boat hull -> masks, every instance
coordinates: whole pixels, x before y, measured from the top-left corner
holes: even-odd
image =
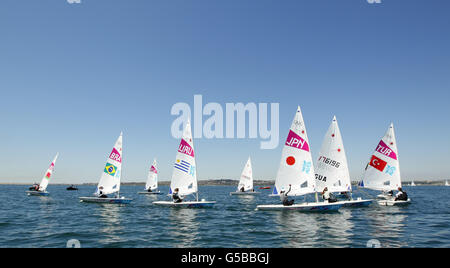
[[[359,199],[355,200],[349,200],[339,201],[335,203],[342,203],[343,205],[343,207],[366,207],[372,204],[373,202],[373,200],[368,200]]]
[[[242,196],[249,195],[257,195],[261,193],[259,192],[230,192],[230,195],[242,195],[240,196],[244,195]]]
[[[378,203],[381,206],[406,206],[410,204],[411,203],[411,199],[406,200],[408,201],[403,201],[385,200],[379,200]]]
[[[217,202],[213,201],[188,201],[177,203],[172,202],[174,201],[157,201],[153,202],[153,204],[161,206],[171,207],[184,208],[199,208],[212,207]]]
[[[338,211],[343,205],[344,204],[336,203],[329,203],[320,202],[316,203],[308,203],[296,204],[289,206],[285,206],[281,204],[273,205],[258,205],[256,209],[258,210],[267,211],[289,210],[293,210],[303,212],[325,212]]]
[[[132,200],[133,199],[121,198],[108,198],[90,197],[80,197],[80,202],[93,203],[113,204],[129,204]]]
[[[383,194],[379,194],[378,196],[377,194],[377,199],[388,200],[393,198],[393,196],[391,195]]]
[[[143,195],[159,195],[163,194],[162,192],[158,191],[151,192],[145,191],[141,191],[143,192],[138,192],[138,194]]]
[[[34,191],[26,191],[27,195],[30,196],[49,196],[49,193],[45,191],[46,192]]]

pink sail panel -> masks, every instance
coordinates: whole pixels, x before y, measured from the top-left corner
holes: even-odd
[[[194,151],[192,147],[183,139],[182,139],[180,144],[179,147],[178,152],[188,155],[192,157],[194,157]]]
[[[383,155],[387,156],[395,160],[397,160],[397,156],[395,152],[387,146],[383,140],[381,140],[376,149],[376,151]]]
[[[121,159],[121,154],[115,149],[117,148],[113,148],[113,149],[109,157],[109,158],[118,162],[121,163],[122,157]]]
[[[307,142],[293,131],[291,129],[290,131],[286,141],[285,145],[288,146],[303,150],[309,152],[309,146]]]
[[[156,174],[157,174],[157,169],[152,165],[150,169],[150,171]]]

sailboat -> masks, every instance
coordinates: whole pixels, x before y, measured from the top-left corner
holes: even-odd
[[[338,203],[318,202],[318,198],[316,190],[314,169],[307,135],[305,126],[300,107],[299,106],[294,118],[286,141],[282,153],[281,161],[276,178],[274,189],[272,195],[278,195],[282,191],[288,192],[289,196],[300,196],[313,193],[316,193],[316,202],[308,203],[294,204],[287,207],[282,204],[266,205],[258,205],[256,210],[295,210],[307,212],[328,211],[336,211],[343,205]]]
[[[231,192],[230,195],[253,195],[260,194],[260,192],[255,192],[253,186],[253,178],[251,161],[250,156],[241,174],[240,180],[236,191],[235,192]]]
[[[39,185],[35,185],[36,189],[32,191],[30,187],[30,191],[26,191],[27,195],[32,196],[48,196],[49,194],[46,190],[49,183],[51,177],[54,172],[54,169],[56,161],[58,157],[58,153],[57,153],[43,177],[40,184]]]
[[[190,121],[188,121],[185,128],[177,153],[171,180],[169,195],[171,195],[177,188],[179,196],[184,197],[191,195],[196,195],[196,201],[185,201],[178,203],[171,201],[155,201],[153,204],[162,206],[196,208],[197,207],[207,207],[212,206],[217,202],[213,201],[206,201],[203,199],[199,202],[198,194],[197,177],[195,156],[193,139],[192,137]]]
[[[133,199],[128,199],[120,196],[120,182],[122,166],[122,133],[121,132],[108,158],[96,190],[93,197],[80,197],[80,202],[99,203],[124,204],[130,203]],[[106,196],[112,194],[116,195],[112,198]]]
[[[330,193],[340,193],[345,192],[347,200],[338,201],[344,204],[344,206],[353,207],[367,206],[371,204],[373,200],[364,200],[360,198],[354,200],[351,195],[352,189],[351,182],[346,155],[341,134],[335,115],[324,138],[315,169],[316,187],[319,191],[323,190],[326,187]]]
[[[447,180],[446,179],[445,186],[450,186]]]
[[[412,187],[416,186],[416,185],[413,180],[410,185]]]
[[[393,123],[391,124],[384,136],[380,141],[375,150],[367,166],[362,180],[358,186],[380,191],[384,193],[395,190],[402,186],[400,174],[400,170],[397,145]],[[385,199],[378,201],[379,204],[388,206],[410,204],[410,198],[406,201],[395,201],[390,195],[382,194],[377,197]]]
[[[158,175],[156,159],[154,159],[153,163],[150,168],[148,176],[145,187],[145,191],[139,192],[137,193],[140,194],[161,194],[161,193],[158,189]]]

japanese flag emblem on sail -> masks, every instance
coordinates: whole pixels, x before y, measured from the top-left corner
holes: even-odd
[[[371,166],[378,170],[382,172],[385,168],[387,164],[387,162],[379,158],[374,155],[373,155],[370,162],[370,166]]]

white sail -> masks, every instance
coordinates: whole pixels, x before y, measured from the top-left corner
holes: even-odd
[[[121,133],[114,146],[108,158],[104,169],[99,182],[96,193],[97,195],[101,193],[105,195],[115,193],[120,191],[121,165],[122,167],[122,133]]]
[[[282,191],[287,191],[291,184],[291,191],[288,195],[295,196],[302,195],[315,192],[315,176],[309,144],[309,142],[305,126],[300,107],[299,106],[293,121],[286,141],[282,153],[281,161],[277,175],[273,192],[273,194],[278,195]]]
[[[367,166],[360,186],[363,187],[376,190],[385,191],[395,190],[399,187],[401,187],[401,183],[399,162],[397,144],[393,125],[392,123],[386,133],[377,146]]]
[[[58,157],[58,153],[57,153],[49,167],[43,177],[39,186],[39,191],[45,191],[49,183],[51,177],[54,171],[54,167],[57,159]]]
[[[242,187],[244,188],[244,191],[249,191],[253,189],[253,181],[252,168],[251,161],[250,156],[242,172],[238,186],[237,191],[241,191]]]
[[[351,181],[345,152],[342,138],[336,117],[334,117],[324,139],[315,168],[316,186],[317,190],[322,191],[326,186],[330,192],[342,192],[351,191]]]
[[[445,186],[449,186],[449,184],[447,180],[446,179]]]
[[[145,187],[146,190],[151,189],[149,190],[154,190],[158,188],[158,175],[156,159],[153,162],[152,166],[150,168],[147,180]]]
[[[176,155],[169,193],[170,195],[177,187],[179,190],[179,194],[183,196],[189,195],[197,192],[197,185],[196,166],[194,150],[194,146],[192,137],[191,128],[190,122],[188,121],[185,129]]]

